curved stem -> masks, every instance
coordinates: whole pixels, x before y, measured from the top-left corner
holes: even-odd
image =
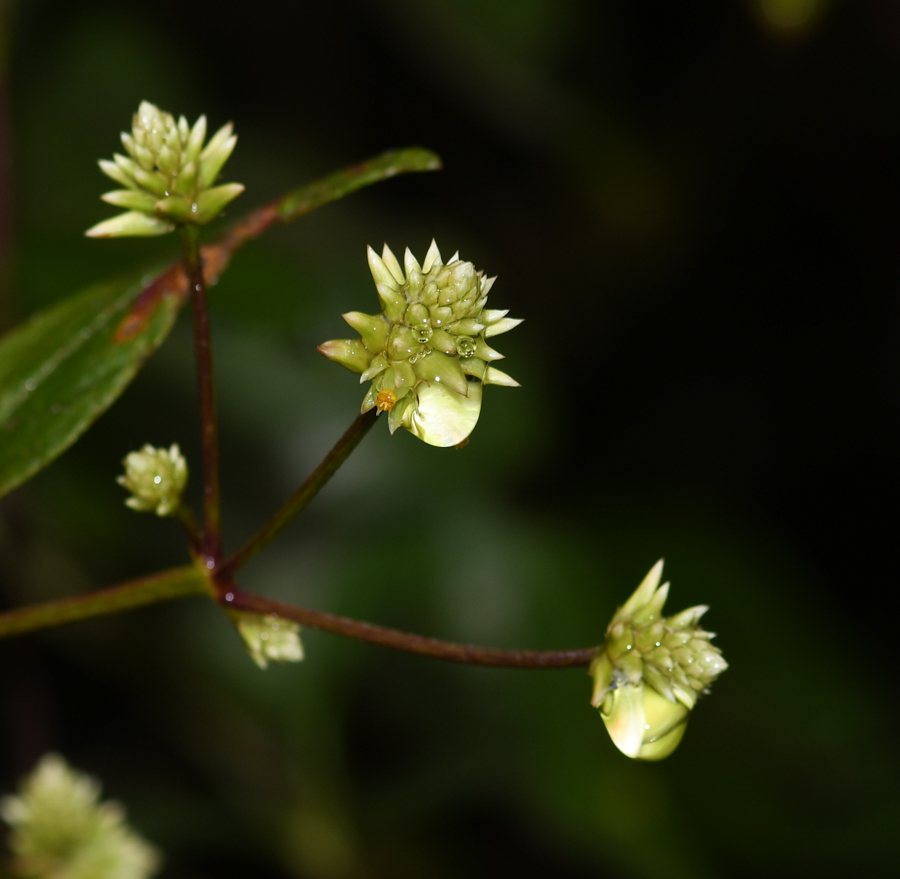
[[[190,595],[211,595],[211,586],[204,574],[193,565],[168,570],[85,595],[18,609],[0,614],[0,638],[58,626],[78,621]]]
[[[274,614],[312,628],[395,649],[452,662],[485,666],[526,669],[558,669],[589,665],[602,649],[601,646],[559,651],[508,650],[460,644],[422,636],[320,611],[294,606],[262,597],[230,586],[218,600],[224,608],[265,615]]]
[[[193,314],[197,376],[199,393],[202,436],[204,489],[204,520],[202,538],[202,550],[206,554],[208,567],[213,567],[220,561],[222,556],[218,443],[210,332],[205,280],[199,246],[199,228],[191,223],[181,227]]]
[[[236,572],[280,533],[283,529],[317,494],[354,450],[375,423],[377,411],[372,409],[357,418],[313,472],[295,493],[243,547],[216,569],[216,580],[220,583],[229,583]]]

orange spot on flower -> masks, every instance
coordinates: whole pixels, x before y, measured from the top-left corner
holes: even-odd
[[[391,390],[382,390],[376,399],[376,407],[379,412],[391,411],[397,402],[396,394]]]

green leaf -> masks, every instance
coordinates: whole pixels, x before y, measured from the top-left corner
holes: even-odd
[[[422,148],[413,147],[392,151],[334,174],[291,192],[277,203],[281,221],[288,222],[327,203],[341,198],[361,188],[403,173],[431,171],[441,169],[440,158],[432,152]]]
[[[93,286],[32,318],[0,341],[0,497],[20,485],[61,454],[117,399],[149,355],[158,348],[171,329],[186,294],[182,272],[169,269],[147,286],[139,282],[121,280]]]

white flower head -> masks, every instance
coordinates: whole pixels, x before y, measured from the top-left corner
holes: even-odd
[[[44,756],[30,775],[21,782],[18,795],[4,797],[0,802],[0,816],[11,828],[9,843],[14,857],[12,867],[13,873],[26,879],[147,879],[156,873],[161,862],[161,854],[127,826],[123,809],[115,802],[100,802],[100,785],[97,780],[73,770],[57,753]]]
[[[126,505],[137,511],[153,512],[162,517],[176,513],[180,506],[182,495],[189,475],[186,461],[177,444],[172,444],[169,449],[157,448],[147,444],[139,451],[129,453],[124,460],[125,473],[117,478],[117,482],[131,492],[131,497],[125,500]]]
[[[304,657],[303,647],[299,636],[300,626],[295,622],[281,618],[275,614],[261,615],[243,612],[231,611],[230,615],[243,639],[250,657],[260,668],[265,669],[269,662],[295,662],[302,661]]]

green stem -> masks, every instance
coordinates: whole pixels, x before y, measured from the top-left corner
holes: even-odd
[[[269,599],[230,586],[220,592],[219,603],[225,608],[264,615],[274,615],[297,622],[304,626],[424,656],[457,663],[496,667],[526,669],[555,669],[588,666],[603,648],[599,646],[557,651],[506,650],[450,642],[384,627],[357,620],[307,608],[298,607]]]
[[[85,595],[23,608],[0,614],[0,638],[58,626],[98,616],[116,613],[138,607],[191,595],[212,595],[212,588],[206,576],[196,566],[186,566],[168,570]]]
[[[233,578],[234,574],[264,547],[273,540],[296,515],[306,507],[354,450],[374,424],[377,412],[373,409],[359,416],[338,441],[315,470],[295,493],[243,547],[216,569],[216,581],[221,584],[228,584]]]
[[[208,308],[202,260],[199,247],[199,227],[192,224],[185,224],[181,228],[193,315],[197,378],[198,384],[202,435],[204,490],[204,520],[202,538],[202,549],[206,556],[207,567],[212,568],[221,561],[222,551],[218,443],[211,344]]]

